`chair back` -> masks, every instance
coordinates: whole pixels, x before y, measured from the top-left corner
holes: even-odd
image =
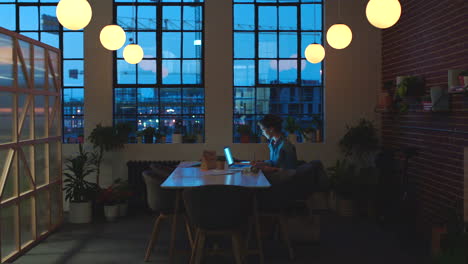
[[[194,226],[207,230],[225,230],[238,228],[247,222],[248,218],[252,211],[252,191],[244,187],[225,185],[209,185],[197,187],[187,189],[183,191],[183,199],[185,204],[185,208],[190,220]]]
[[[174,210],[174,204],[176,196],[175,191],[162,189],[160,185],[163,183],[166,178],[162,175],[157,174],[152,170],[145,170],[142,174],[146,187],[147,199],[148,207],[153,211],[161,212],[166,213],[170,212]]]

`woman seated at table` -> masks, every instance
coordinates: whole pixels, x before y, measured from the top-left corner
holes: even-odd
[[[296,168],[297,162],[296,147],[290,142],[289,142],[282,132],[282,118],[276,115],[268,114],[261,120],[258,123],[263,135],[269,140],[270,159],[263,162],[252,162],[254,166],[260,169],[267,174],[281,171],[282,170],[291,170]]]

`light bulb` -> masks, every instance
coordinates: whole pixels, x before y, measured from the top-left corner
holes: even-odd
[[[119,49],[125,44],[126,38],[126,34],[125,32],[120,26],[116,25],[107,25],[101,30],[100,35],[100,39],[101,43],[104,47],[105,48],[109,50],[115,50]]]
[[[343,49],[345,48],[351,43],[352,39],[352,32],[350,28],[346,25],[344,24],[335,24],[328,29],[326,36],[328,44],[332,47],[336,49]]]
[[[123,56],[126,62],[127,62],[130,64],[135,64],[139,63],[142,59],[144,55],[143,49],[137,44],[130,44],[126,46],[123,51]]]
[[[397,23],[401,15],[402,10],[401,9],[401,3],[397,0],[370,0],[367,5],[366,10],[366,15],[369,22],[374,26],[381,29],[389,28],[390,27]]]
[[[305,56],[308,62],[309,61],[311,63],[318,63],[322,61],[324,59],[325,55],[325,50],[323,46],[319,44],[309,44],[305,50]]]
[[[92,14],[92,10],[90,4],[85,0],[61,0],[57,5],[56,11],[56,15],[58,20],[62,26],[68,29],[73,30],[79,30],[87,26],[91,20]]]

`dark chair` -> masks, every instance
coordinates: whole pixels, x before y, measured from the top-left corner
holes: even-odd
[[[289,233],[287,227],[287,221],[288,211],[297,207],[297,202],[305,203],[314,192],[323,191],[327,191],[329,187],[328,179],[324,171],[322,163],[319,161],[314,161],[303,164],[297,168],[293,177],[289,180],[280,184],[274,185],[269,189],[259,193],[258,198],[258,204],[260,216],[274,217],[279,225],[281,237],[282,237],[287,246],[290,260],[294,260],[295,256],[292,244],[289,238]]]
[[[175,212],[175,208],[176,192],[173,190],[166,190],[161,188],[160,186],[168,176],[168,172],[158,170],[153,168],[152,170],[145,170],[142,174],[146,187],[148,207],[154,212],[158,214],[157,215],[146,251],[144,260],[148,262],[153,249],[159,232],[160,225],[162,220],[167,219],[174,216]],[[184,214],[185,221],[185,225],[190,244],[193,245],[191,230],[185,215]],[[171,236],[171,239],[175,239],[175,229],[173,228]]]
[[[241,231],[243,227],[247,226],[249,217],[252,212],[252,192],[246,188],[237,186],[219,185],[209,185],[184,190],[183,197],[187,213],[192,224],[196,229],[195,245],[192,250],[192,255],[190,263],[200,263],[203,257],[206,237],[208,235],[222,234],[231,236],[232,242],[232,249],[235,257],[236,263],[241,264],[245,256],[246,250],[242,242],[241,235]]]

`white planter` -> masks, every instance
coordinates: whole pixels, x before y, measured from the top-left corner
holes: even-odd
[[[288,139],[292,144],[296,144],[297,142],[297,138],[296,134],[290,133],[287,138],[288,138]]]
[[[173,134],[172,137],[172,143],[182,143],[182,134]]]
[[[117,205],[112,205],[110,206],[104,206],[104,213],[107,220],[111,222],[116,220],[119,215],[119,206]]]
[[[119,216],[122,217],[127,215],[128,206],[128,202],[123,202],[125,203],[122,203],[118,205],[119,209]]]
[[[69,222],[72,223],[79,224],[86,223],[90,223],[92,219],[92,205],[90,201],[88,202],[70,202],[69,207]]]

